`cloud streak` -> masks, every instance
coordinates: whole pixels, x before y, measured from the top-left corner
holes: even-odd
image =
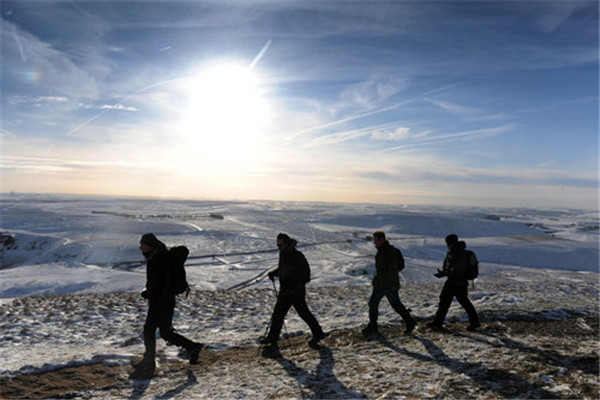
[[[497,127],[473,130],[474,131],[459,132],[450,134],[434,136],[419,140],[416,140],[410,143],[379,150],[379,152],[384,153],[392,152],[409,148],[424,147],[460,140],[470,139],[493,136],[507,132],[514,128],[509,125]]]

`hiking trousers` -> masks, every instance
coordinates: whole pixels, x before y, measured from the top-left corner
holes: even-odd
[[[378,318],[379,310],[378,312],[379,305],[384,296],[385,296],[392,307],[403,319],[406,324],[410,325],[415,323],[409,312],[399,299],[398,289],[384,288],[373,288],[373,290],[368,304],[369,306],[369,325],[376,328]]]
[[[163,302],[150,299],[149,306],[143,333],[146,352],[143,358],[154,359],[156,344],[156,330],[159,329],[160,335],[164,340],[177,346],[182,347],[189,351],[193,349],[195,345],[194,342],[175,332],[172,326],[172,321],[175,305],[175,299],[173,298]]]
[[[267,337],[272,343],[276,343],[278,339],[287,313],[292,306],[294,307],[300,317],[307,323],[311,330],[313,337],[323,337],[324,333],[319,323],[309,309],[304,295],[285,295],[279,294],[272,316],[270,329]]]
[[[437,325],[442,325],[453,300],[455,296],[461,306],[464,308],[468,315],[470,324],[474,326],[479,326],[479,319],[475,309],[468,297],[468,281],[464,279],[448,279],[445,283],[440,296],[440,300],[438,310],[436,313],[433,323]]]

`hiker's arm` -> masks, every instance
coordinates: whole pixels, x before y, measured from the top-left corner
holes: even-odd
[[[171,261],[169,257],[165,256],[163,261],[162,268],[164,268],[164,275],[165,279],[162,288],[159,299],[160,302],[165,302],[169,297],[172,278],[172,274]]]

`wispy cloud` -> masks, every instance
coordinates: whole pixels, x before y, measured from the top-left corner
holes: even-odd
[[[481,112],[477,108],[459,105],[457,104],[445,101],[432,99],[427,97],[425,100],[430,103],[442,109],[452,113],[464,115],[470,115],[475,114]]]
[[[348,108],[353,109],[360,109],[369,110],[374,108],[380,106],[382,102],[402,91],[407,85],[407,80],[399,77],[389,76],[385,77],[373,76],[364,81],[350,86],[344,89],[340,95],[341,103],[334,107],[342,110]]]
[[[411,128],[406,126],[401,126],[390,129],[375,129],[371,134],[370,138],[374,140],[405,141],[403,140],[414,139],[418,140],[428,137],[431,131],[427,130],[417,132],[413,132]]]
[[[13,95],[8,98],[8,101],[12,104],[24,104],[31,103],[29,104],[50,103],[64,103],[69,101],[69,98],[62,96],[47,96],[29,97],[25,96]]]
[[[149,162],[145,164],[138,162],[132,162],[124,160],[112,160],[108,161],[94,160],[88,160],[73,158],[39,157],[40,156],[25,156],[7,155],[3,157],[3,168],[26,170],[52,171],[84,170],[93,167],[121,167],[142,169],[152,167],[154,164]]]
[[[17,31],[17,29],[16,25],[12,25],[12,32],[14,40],[21,58],[21,60],[23,63],[27,61],[27,57],[24,51],[19,34]]]
[[[58,49],[50,43],[45,42],[32,34],[21,30],[16,24],[2,19],[3,28],[1,31],[3,47],[3,79],[9,78],[15,83],[35,84],[37,88],[57,93],[57,96],[72,97],[86,96],[93,97],[98,91],[95,80],[88,70],[79,66],[73,61],[71,56]]]
[[[121,104],[116,104],[108,105],[110,104],[107,104],[100,106],[99,109],[104,110],[112,110],[125,111],[129,111],[136,112],[140,110],[136,109],[138,108],[125,106]]]
[[[312,138],[306,143],[305,147],[327,146],[337,144],[362,137],[369,137],[375,140],[403,140],[407,138],[420,138],[425,137],[428,133],[424,131],[419,133],[413,134],[408,127],[404,126],[404,122],[390,122],[390,123],[368,126],[363,128],[343,131]]]
[[[512,129],[512,126],[508,125],[498,127],[461,132],[443,135],[431,136],[420,140],[416,140],[410,143],[409,143],[380,150],[378,151],[383,153],[396,151],[409,148],[430,146],[452,141],[470,139],[493,136],[506,132]]]
[[[473,168],[467,168],[451,164],[445,163],[433,163],[428,167],[421,166],[417,169],[397,168],[398,172],[369,170],[357,171],[353,174],[359,177],[392,184],[408,183],[412,181],[432,184],[445,183],[464,183],[494,185],[539,185],[594,188],[598,186],[598,179],[590,175],[578,174],[544,168],[530,168],[524,169],[502,168],[491,169]]]
[[[485,121],[502,119],[506,119],[508,117],[501,113],[490,113],[485,110],[475,107],[462,105],[452,102],[430,98],[425,98],[425,101],[443,110],[460,117],[468,121]]]
[[[380,114],[396,109],[402,105],[399,103],[390,106],[375,110],[345,117],[337,120],[314,126],[300,130],[288,136],[286,139],[289,140],[293,139],[301,135],[322,130],[328,128],[345,123],[353,121],[378,114]]]

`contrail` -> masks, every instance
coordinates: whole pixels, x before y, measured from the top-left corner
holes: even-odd
[[[144,91],[152,88],[188,79],[191,79],[188,77],[180,78],[160,81],[137,90],[127,95],[120,98],[118,103],[113,104],[116,106],[125,101],[131,97]],[[76,132],[89,124],[107,112],[113,110],[113,108],[103,108],[100,112],[89,119],[83,123],[77,126],[67,133],[66,132],[66,136],[71,136]]]
[[[18,47],[22,62],[26,62],[27,60],[19,35],[18,36],[16,25],[14,25],[12,26],[13,30],[13,35]]]
[[[254,67],[260,60],[264,55],[270,46],[272,42],[272,39],[269,39],[258,54],[249,65],[249,69],[253,69]]]
[[[379,153],[385,153],[407,148],[416,147],[426,145],[437,144],[469,137],[478,136],[489,136],[502,133],[512,129],[512,126],[506,124],[506,126],[468,131],[443,135],[427,138],[409,143],[384,149],[377,151]]]
[[[377,110],[371,111],[361,114],[352,116],[318,126],[307,128],[303,130],[293,133],[285,139],[290,140],[302,134],[313,131],[337,125],[346,122],[377,114],[386,112],[397,108],[404,103],[398,103],[391,106]]]

